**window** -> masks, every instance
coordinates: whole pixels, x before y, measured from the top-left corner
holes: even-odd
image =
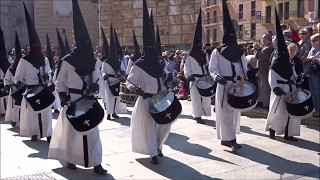
[[[207,12],[207,24],[210,24],[210,12]]]
[[[266,23],[271,23],[271,6],[266,6]]]
[[[217,0],[213,0],[213,5],[216,5],[217,4]]]
[[[207,0],[206,7],[210,6],[210,1],[212,0]]]
[[[217,23],[217,11],[213,11],[213,23]]]
[[[284,20],[288,20],[289,18],[289,2],[285,2],[285,6],[284,15]]]
[[[216,42],[217,40],[217,29],[213,29],[213,41]]]
[[[239,19],[243,19],[243,4],[240,4],[239,7]]]
[[[304,16],[304,0],[298,0],[298,2],[297,6],[298,12],[297,17],[299,18],[303,18]]]
[[[243,25],[239,25],[239,29],[238,34],[241,39],[243,35],[244,35],[243,32]]]
[[[283,13],[284,15],[283,8],[283,3],[279,3],[278,8],[278,12],[279,20],[282,21],[283,19]]]
[[[210,42],[210,30],[207,30],[207,41],[205,42]]]
[[[255,39],[256,35],[256,24],[255,23],[251,23],[251,39]]]
[[[251,17],[252,17],[256,15],[256,1],[251,1]]]

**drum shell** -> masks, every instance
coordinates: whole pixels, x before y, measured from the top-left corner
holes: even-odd
[[[207,78],[205,79],[208,80],[208,78],[212,81],[210,81],[212,84],[213,85],[208,88],[204,89],[199,87],[198,85],[199,81],[196,86],[200,95],[206,97],[212,97],[216,92],[217,83],[213,80],[211,76],[205,76],[199,79],[200,82],[203,78]]]
[[[0,97],[3,97],[8,96],[8,92],[3,91],[3,89],[0,89]]]
[[[251,95],[243,96],[236,96],[228,92],[228,104],[233,108],[242,111],[242,112],[251,110],[252,109],[256,106],[257,102],[257,92],[255,89],[255,91],[250,94]],[[254,85],[251,83],[250,83],[250,84]]]
[[[285,101],[287,110],[290,115],[298,117],[302,117],[307,115],[311,113],[312,112],[314,108],[311,96],[305,101],[300,103],[298,103],[294,104],[287,101]],[[291,94],[286,95],[288,96]],[[309,108],[306,108],[307,107]]]
[[[93,104],[91,107],[88,107],[87,111],[83,114],[79,116],[75,116],[75,113],[77,109],[77,104],[81,103],[84,98],[71,104],[68,108],[66,112],[66,116],[69,121],[76,131],[80,132],[84,132],[88,131],[93,128],[97,126],[103,119],[104,115],[104,109],[103,109],[98,101],[94,99],[89,99],[95,102]],[[87,124],[86,123],[87,120],[90,120],[89,125]]]
[[[31,89],[27,90],[27,92],[24,97],[25,97],[29,104],[30,104],[34,111],[40,111],[48,107],[53,103],[55,99],[54,95],[50,91],[47,85],[41,85],[43,89],[40,92],[33,96],[32,97],[28,97],[29,93],[31,93],[36,89],[34,88],[39,88],[39,86],[37,86]],[[39,102],[40,99],[40,104]]]
[[[23,97],[23,93],[24,93],[26,89],[26,85],[25,85],[21,86],[21,87],[14,90],[13,89],[12,87],[11,90],[11,95],[12,97],[15,101],[15,105],[20,106],[21,106],[22,99]]]
[[[54,83],[50,83],[52,84],[48,85],[48,89],[49,87],[50,92],[54,92],[55,91],[55,87]]]
[[[116,83],[112,85],[109,86],[109,88],[111,92],[114,96],[119,96],[120,82],[119,82],[117,83]]]
[[[120,92],[119,94],[120,98],[120,102],[128,104],[133,104],[131,105],[135,104],[136,101],[138,97],[138,95],[137,95],[131,91],[126,87],[126,83],[121,82],[120,87]]]
[[[178,117],[182,110],[182,107],[180,101],[174,95],[174,99],[170,106],[165,110],[161,112],[157,113],[153,113],[149,111],[151,115],[156,122],[156,123],[161,124],[168,124],[175,120]],[[167,116],[170,112],[170,118]]]

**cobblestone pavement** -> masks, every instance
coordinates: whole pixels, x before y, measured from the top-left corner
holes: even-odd
[[[120,119],[104,120],[99,126],[101,139],[103,147],[103,159],[102,166],[108,170],[108,176],[100,176],[94,173],[92,168],[85,168],[78,166],[77,170],[71,170],[65,167],[65,162],[47,158],[49,145],[44,138],[35,142],[26,137],[19,136],[19,127],[12,128],[10,123],[4,122],[2,115],[0,123],[1,156],[0,179],[126,179],[251,179],[319,179],[320,148],[319,143],[319,120],[303,120],[301,127],[301,135],[298,142],[285,141],[282,136],[277,136],[275,141],[268,138],[268,132],[264,132],[265,118],[254,118],[252,113],[244,113],[241,119],[241,133],[237,136],[237,140],[243,147],[236,152],[232,152],[229,148],[220,145],[220,141],[216,139],[215,120],[214,111],[210,117],[203,117],[205,124],[197,124],[191,115],[192,110],[190,101],[181,101],[183,106],[183,112],[173,125],[168,139],[163,149],[164,157],[159,158],[160,165],[151,165],[149,156],[131,152],[130,127],[130,115],[133,108],[128,106],[128,114],[120,114]],[[58,114],[54,114],[53,128],[55,124]]]

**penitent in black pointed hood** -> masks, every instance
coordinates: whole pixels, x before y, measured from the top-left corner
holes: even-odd
[[[278,16],[276,8],[275,7],[276,25],[276,35],[277,39],[276,56],[277,57],[272,60],[270,67],[272,69],[283,78],[289,80],[290,80],[293,73],[292,65],[291,64],[289,58],[288,50],[286,45]]]
[[[110,48],[106,37],[104,31],[102,27],[101,28],[101,32],[103,39],[102,55],[103,55],[101,59],[101,61],[102,61],[106,60],[109,56],[109,50]]]
[[[143,56],[138,60],[137,60],[135,64],[141,68],[151,76],[155,78],[158,78],[162,76],[164,72],[163,73],[164,64],[161,63],[155,47],[155,38],[152,29],[152,27],[148,12],[148,10],[146,0],[143,0],[143,44],[144,56]]]
[[[67,53],[65,49],[65,46],[63,42],[62,38],[58,29],[56,28],[57,35],[59,48],[59,59],[62,59]]]
[[[135,32],[133,30],[133,39],[135,51],[134,56],[132,59],[133,63],[134,62],[140,58],[142,56],[141,53],[138,42],[136,38]]]
[[[123,55],[119,40],[115,29],[114,30],[114,34],[115,42],[117,50],[116,51],[119,57],[121,58],[125,55]]]
[[[224,32],[223,39],[223,45],[217,48],[217,49],[221,55],[231,62],[239,62],[241,61],[241,57],[244,53],[237,43],[236,37],[236,33],[234,29],[232,20],[231,19],[226,1],[227,0],[222,0],[223,14],[223,28]]]
[[[90,74],[91,73],[95,70],[95,65],[96,61],[94,58],[93,54],[93,50],[91,40],[83,17],[77,0],[72,0],[73,10],[73,25],[74,33],[76,44],[76,48],[75,48],[66,56],[62,59],[68,61],[71,65],[75,67],[75,71],[79,76],[83,77]]]
[[[114,31],[111,23],[110,28],[110,40],[109,57],[104,61],[107,62],[113,69],[113,70],[117,72],[120,68],[121,61],[120,63],[119,58],[117,51],[117,47],[115,41],[114,35]]]
[[[68,42],[68,40],[66,34],[65,35],[65,49],[68,54],[71,50]]]
[[[16,69],[20,59],[21,59],[22,55],[21,51],[21,47],[19,39],[19,38],[16,30],[15,33],[15,59],[13,63],[11,65],[9,69],[14,77],[16,70]]]
[[[4,36],[3,32],[0,27],[0,69],[2,70],[3,74],[6,74],[7,69],[10,67],[10,62],[9,64],[8,60],[5,44]]]
[[[51,49],[51,46],[48,34],[46,34],[47,45],[46,46],[46,53],[50,66],[51,69],[53,70],[55,67],[54,68],[55,64],[53,58],[53,53]]]
[[[161,42],[159,28],[157,25],[156,32],[156,51],[157,49],[158,56],[162,56],[162,51]]]
[[[35,28],[34,24],[31,19],[28,11],[24,3],[23,2],[25,12],[25,16],[27,25],[29,41],[30,45],[30,49],[29,53],[25,56],[24,55],[24,59],[31,63],[33,66],[39,69],[40,67],[45,65],[44,57],[41,51],[41,44],[37,33]]]
[[[154,25],[153,13],[153,9],[151,9],[150,15],[149,19],[150,18],[151,27],[152,33],[154,38],[155,37],[155,33],[154,28],[155,30]]]
[[[201,8],[199,14],[197,21],[194,37],[194,38],[191,50],[190,52],[190,56],[194,58],[200,65],[205,65],[207,62],[206,57],[203,51],[202,50],[202,25],[201,12]]]

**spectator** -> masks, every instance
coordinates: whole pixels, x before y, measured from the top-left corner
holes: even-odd
[[[311,43],[310,38],[308,35],[308,30],[304,28],[299,31],[299,36],[301,40],[298,42],[299,48],[300,46],[298,57],[304,62],[305,62],[310,50],[312,47]]]
[[[313,34],[313,30],[312,26],[306,26],[305,29],[307,29],[308,33],[308,37],[310,38]]]
[[[182,50],[181,56],[182,54],[182,57],[180,65],[180,73],[184,74],[184,66],[185,60],[187,57],[187,52],[183,51]]]
[[[176,50],[174,58],[175,65],[175,69],[178,73],[180,70],[180,65],[182,57],[181,58],[180,52],[181,54],[180,50]]]
[[[179,100],[186,100],[188,97],[188,88],[187,90],[186,85],[184,81],[180,81],[179,86],[180,86],[179,91],[176,95]]]
[[[320,86],[320,34],[318,33],[312,36],[311,35],[311,39],[312,47],[307,58],[308,61],[312,61],[313,63],[318,65],[317,68],[313,69],[310,76],[309,77],[309,86],[311,93],[311,95],[313,102],[315,110],[315,111],[313,114],[314,117],[320,117],[320,90],[319,92]]]
[[[173,77],[175,77],[177,73],[176,69],[175,68],[174,55],[172,54],[168,56],[168,60],[166,64],[166,67],[169,73],[172,73]]]
[[[248,64],[248,68],[251,69],[256,68],[257,60],[255,57],[253,49],[253,45],[248,45],[246,48],[246,57],[245,57]]]
[[[129,51],[128,47],[125,47],[124,54],[126,55],[130,55],[130,51]]]
[[[286,30],[287,30],[287,25],[285,24],[281,24],[280,26],[282,30],[282,32]]]
[[[283,33],[283,37],[284,35],[285,42],[287,46],[290,44],[291,44],[291,38],[292,34],[291,30],[284,30]]]
[[[295,43],[291,43],[288,47],[289,56],[291,63],[294,67],[297,74],[297,75],[301,75],[299,74],[303,73],[303,69],[302,60],[297,56],[298,50],[299,50],[297,45]]]
[[[263,46],[262,46],[258,43],[253,44],[255,57],[258,61],[257,60],[258,74],[258,88],[259,94],[258,99],[259,105],[261,105],[263,109],[268,109],[268,107],[270,100],[270,95],[271,91],[270,86],[268,81],[269,65],[269,60],[274,49],[274,47],[272,43],[272,38],[271,34],[267,33],[266,33],[262,36],[262,40]]]

